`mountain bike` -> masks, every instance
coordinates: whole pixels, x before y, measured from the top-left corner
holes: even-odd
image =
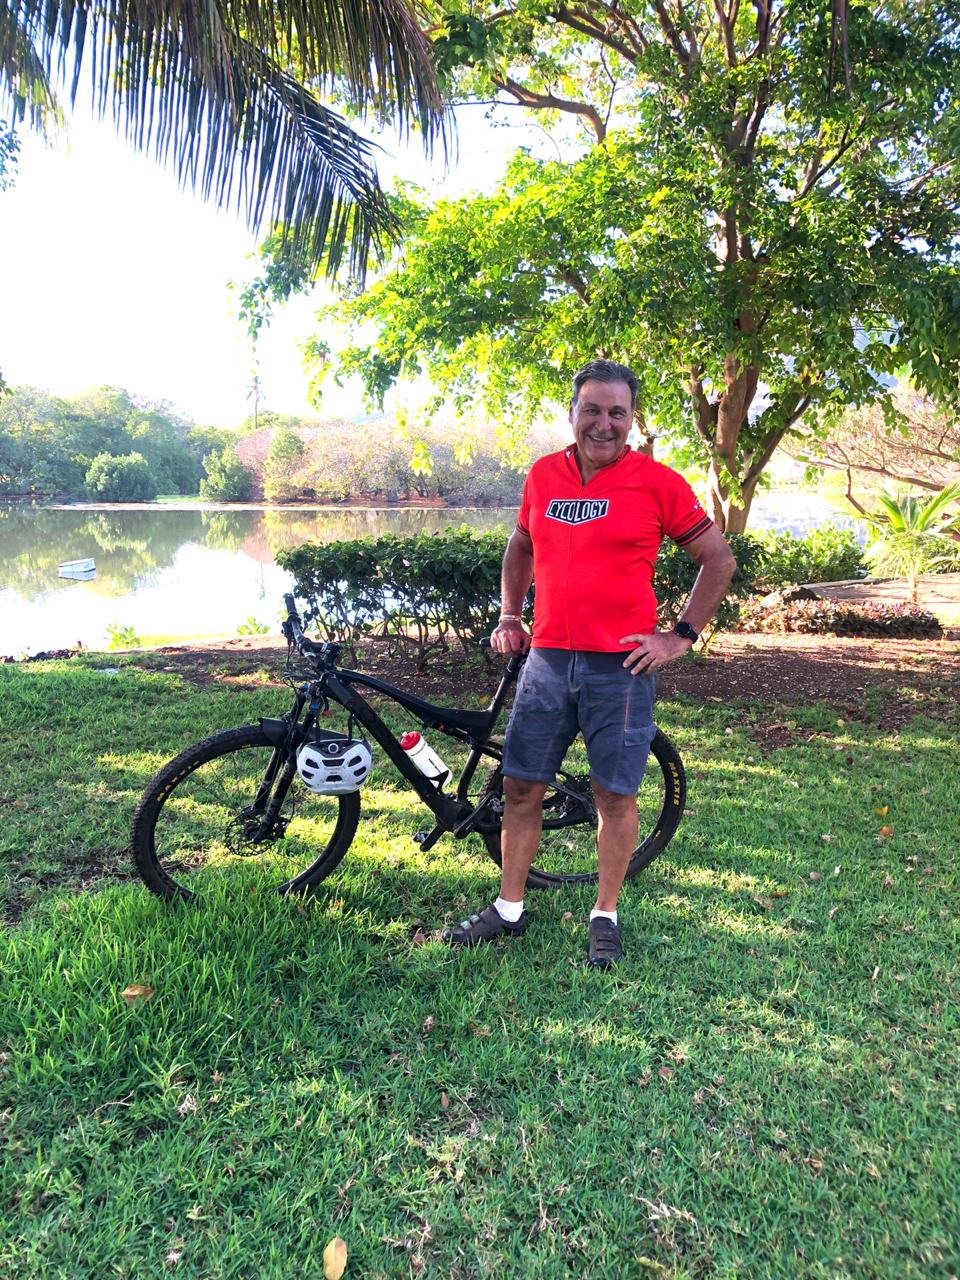
[[[215,894],[229,876],[251,892],[308,893],[337,867],[356,837],[361,811],[361,789],[318,795],[304,782],[303,748],[347,753],[350,746],[375,744],[432,814],[436,824],[413,837],[427,851],[446,833],[459,840],[475,837],[499,866],[503,803],[502,740],[495,732],[525,657],[511,657],[485,710],[437,706],[371,675],[339,666],[342,644],[312,641],[305,636],[291,595],[282,629],[289,643],[284,678],[293,691],[293,703],[283,715],[222,732],[185,749],[155,774],[141,797],[132,822],[132,853],[138,873],[151,890],[166,900]],[[574,750],[543,799],[543,838],[527,884],[541,888],[596,881],[596,812],[588,773],[578,771]],[[680,755],[660,730],[651,743],[650,765],[638,798],[642,838],[631,859],[626,875],[634,876],[658,857],[675,833],[685,807],[686,779]],[[458,776],[428,777],[415,766],[392,729],[359,689],[387,700],[430,733],[442,735],[462,759]],[[323,727],[333,703],[347,712],[347,734]]]

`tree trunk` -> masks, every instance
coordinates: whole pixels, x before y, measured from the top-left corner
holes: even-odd
[[[716,463],[712,463],[708,472],[707,513],[724,533],[740,533],[745,530],[756,488],[756,481],[743,488],[739,500],[731,496],[726,485],[721,483],[718,467]]]
[[[725,363],[725,390],[716,406],[716,422],[714,454],[708,475],[708,513],[723,532],[742,532],[745,527],[757,480],[744,484],[740,498],[731,496],[728,484],[721,479],[722,469],[739,480],[741,476],[738,453],[739,436],[748,419],[748,412],[756,394],[760,370],[754,365],[739,366],[734,355],[729,355]]]

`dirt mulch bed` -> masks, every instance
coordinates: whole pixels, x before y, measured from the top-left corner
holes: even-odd
[[[680,697],[707,702],[748,702],[784,708],[825,701],[842,716],[894,730],[918,715],[944,720],[955,717],[960,706],[960,643],[954,640],[875,640],[799,635],[720,635],[705,656],[673,663],[660,676],[660,699]],[[279,682],[286,648],[282,640],[257,637],[159,650],[133,658],[138,664],[178,674],[198,687],[211,682],[246,685]],[[477,660],[466,660],[459,648],[432,659],[426,671],[418,672],[413,657],[390,657],[383,642],[368,642],[361,648],[358,667],[442,705],[478,705],[478,698],[494,687],[497,673]]]

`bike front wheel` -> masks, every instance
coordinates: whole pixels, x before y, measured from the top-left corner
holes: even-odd
[[[543,802],[543,827],[540,845],[526,882],[532,887],[543,888],[597,881],[597,813],[589,777],[561,771],[546,792]],[[651,744],[648,766],[638,797],[640,840],[627,868],[626,877],[632,877],[649,865],[661,853],[675,833],[682,816],[686,798],[686,778],[681,758],[671,741],[658,730]],[[491,794],[493,811],[502,810],[502,774],[498,768],[488,783],[487,794]],[[488,854],[501,865],[500,832],[489,831],[483,836]]]
[[[211,897],[222,891],[304,893],[328,875],[343,858],[356,832],[360,808],[359,792],[336,796],[320,796],[307,791],[296,774],[294,757],[271,744],[259,726],[245,726],[215,735],[187,749],[161,769],[149,783],[137,807],[132,827],[132,854],[137,871],[148,887],[163,899]]]

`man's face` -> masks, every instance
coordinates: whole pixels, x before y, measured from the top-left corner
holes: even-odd
[[[588,380],[581,388],[576,401],[571,404],[569,417],[582,465],[591,473],[616,461],[624,447],[632,424],[632,412],[630,388],[625,382],[607,382]]]

